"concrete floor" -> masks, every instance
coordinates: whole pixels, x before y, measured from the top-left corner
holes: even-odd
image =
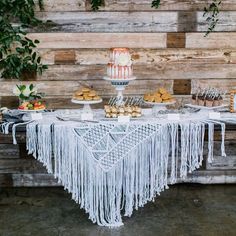
[[[62,188],[26,188],[0,189],[0,236],[70,236],[141,236],[163,235],[178,236],[236,236],[236,185],[218,185],[214,186],[196,185],[174,185],[160,195],[154,203],[149,203],[144,207],[135,212],[131,218],[123,218],[125,226],[115,229],[110,229],[92,224],[87,218],[87,215],[70,199],[70,195],[65,192]]]

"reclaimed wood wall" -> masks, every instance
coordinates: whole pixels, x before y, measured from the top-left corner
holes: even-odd
[[[138,79],[132,82],[127,89],[126,94],[133,95],[141,95],[151,89],[162,86],[168,89],[177,99],[179,105],[188,101],[193,90],[200,86],[213,86],[229,90],[236,85],[236,0],[224,0],[221,7],[220,20],[214,33],[204,37],[207,25],[203,16],[203,9],[212,0],[161,0],[161,7],[157,10],[151,8],[151,0],[104,0],[104,4],[99,12],[91,12],[89,0],[44,0],[45,8],[43,12],[37,11],[37,16],[43,20],[53,21],[45,27],[29,30],[29,37],[40,40],[39,51],[43,58],[43,62],[49,65],[49,69],[41,76],[32,79],[34,83],[38,84],[39,89],[47,94],[46,100],[49,108],[73,108],[78,107],[70,103],[72,93],[81,86],[90,86],[97,90],[102,97],[106,98],[114,94],[114,90],[108,82],[101,80],[105,73],[108,60],[108,48],[113,47],[127,47],[131,48],[134,65],[134,72]],[[10,136],[0,136],[0,186],[50,186],[58,184],[35,159],[26,155],[24,137],[19,136],[19,146],[12,146]],[[222,158],[218,155],[213,164],[204,166],[203,170],[194,173],[185,181],[204,183],[231,183],[236,181],[236,155],[235,145],[236,141],[235,130],[227,134],[227,151],[231,150],[229,159]],[[12,88],[16,81],[2,80],[0,82],[0,106],[17,107],[17,100],[12,94]],[[216,149],[220,145],[216,143]]]
[[[37,16],[45,21],[51,21],[47,26],[29,30],[29,37],[40,39],[39,51],[43,58],[43,62],[49,65],[49,69],[34,81],[42,91],[47,93],[46,99],[50,108],[60,108],[65,107],[72,108],[77,106],[70,103],[71,94],[81,86],[90,86],[94,88],[105,98],[115,93],[108,82],[102,80],[108,60],[108,48],[113,47],[127,47],[131,48],[135,66],[134,70],[138,80],[133,82],[127,89],[126,94],[131,95],[140,95],[156,87],[163,86],[176,96],[180,104],[188,101],[192,91],[199,86],[212,86],[224,88],[228,90],[236,85],[236,2],[232,0],[223,0],[221,8],[220,19],[215,32],[204,38],[204,33],[208,26],[203,15],[203,9],[212,0],[162,0],[159,10],[151,9],[151,0],[104,0],[103,6],[99,12],[91,12],[89,0],[44,0],[45,8],[43,12],[37,11]],[[15,107],[18,101],[12,95],[12,87],[17,81],[0,80],[0,106]]]

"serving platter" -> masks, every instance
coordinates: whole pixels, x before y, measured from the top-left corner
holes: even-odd
[[[18,109],[17,110],[22,112],[23,113],[28,113],[41,112],[47,110],[45,109],[32,110],[28,110]]]
[[[210,110],[214,110],[227,107],[228,105],[227,104],[223,104],[219,106],[209,107],[197,105],[189,104],[184,105],[187,107],[198,109],[212,111]]]

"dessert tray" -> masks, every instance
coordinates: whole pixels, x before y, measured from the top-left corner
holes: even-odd
[[[155,110],[155,112],[156,112],[168,109],[166,107],[166,106],[175,104],[177,102],[175,101],[167,102],[159,103],[144,101],[144,103],[148,105],[152,105],[153,106],[153,110]]]
[[[210,111],[213,110],[227,107],[228,105],[227,104],[223,104],[219,106],[210,107],[197,105],[189,104],[185,104],[186,107],[194,108],[204,110]]]

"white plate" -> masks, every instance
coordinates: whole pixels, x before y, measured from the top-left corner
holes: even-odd
[[[146,104],[156,106],[163,106],[172,105],[176,103],[176,101],[174,101],[166,103],[160,103],[150,102],[144,101]]]
[[[39,112],[47,110],[46,109],[32,110],[25,110],[19,109],[17,110],[25,113]]]
[[[97,104],[102,102],[103,100],[102,99],[98,100],[89,100],[91,101],[80,100],[72,99],[71,102],[77,104],[84,105]]]
[[[226,107],[229,105],[225,104],[224,104],[220,106],[209,107],[196,105],[190,104],[186,104],[184,105],[188,107],[195,108],[205,110],[213,110]]]

